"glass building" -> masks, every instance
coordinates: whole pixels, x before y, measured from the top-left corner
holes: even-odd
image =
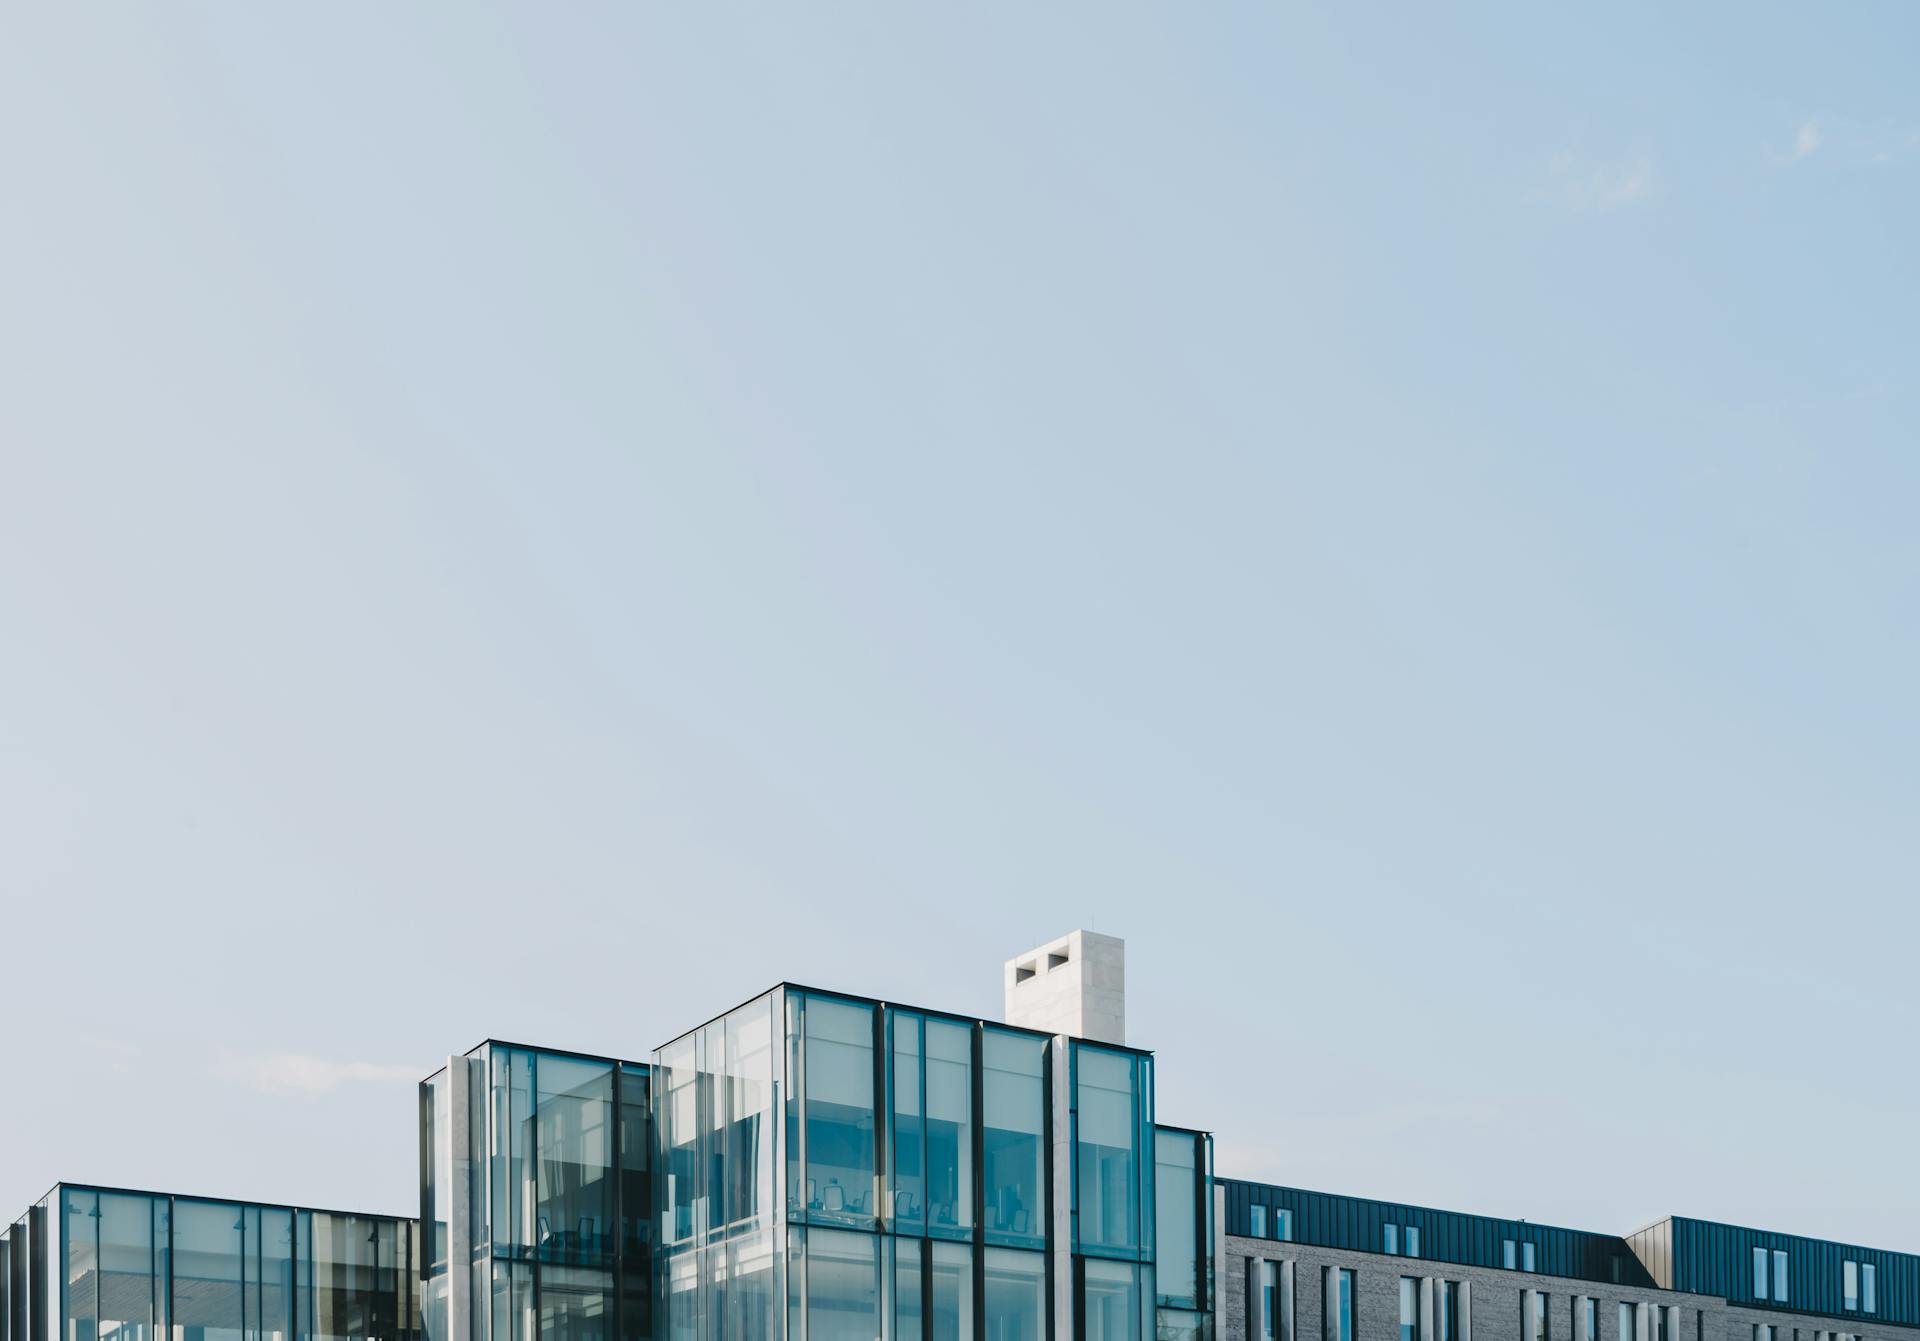
[[[0,1341],[420,1341],[419,1238],[414,1220],[62,1183],[0,1238]]]

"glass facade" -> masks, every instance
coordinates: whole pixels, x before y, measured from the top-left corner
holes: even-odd
[[[0,1332],[11,1341],[369,1341],[419,1341],[421,1243],[416,1221],[63,1184],[31,1216],[6,1235],[0,1254]]]
[[[1150,1257],[1153,1183],[1150,1156],[1152,1148],[1152,1070],[1151,1057],[1076,1040],[1073,1044],[1074,1247],[1077,1252],[1101,1256]]]
[[[489,1042],[421,1085],[422,1218],[430,1253],[423,1289],[422,1327],[430,1341],[643,1341],[652,1331],[652,1160],[649,1135],[649,1077],[645,1067],[610,1059]],[[466,1302],[465,1335],[454,1338],[453,1281],[457,1272]]]

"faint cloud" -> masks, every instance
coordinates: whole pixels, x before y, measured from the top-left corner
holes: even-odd
[[[1788,157],[1789,161],[1798,161],[1806,158],[1817,152],[1821,145],[1822,139],[1818,123],[1809,119],[1798,128]]]
[[[1648,198],[1655,187],[1651,154],[1640,149],[1618,159],[1604,159],[1573,150],[1561,150],[1548,160],[1553,196],[1569,207],[1578,210],[1612,210],[1635,204]]]
[[[364,1061],[340,1061],[286,1052],[259,1053],[224,1057],[216,1068],[218,1075],[243,1086],[276,1097],[318,1097],[348,1086],[364,1084],[393,1084],[417,1080],[425,1070],[410,1064],[383,1064]]]

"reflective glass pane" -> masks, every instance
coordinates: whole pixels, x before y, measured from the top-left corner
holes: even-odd
[[[1197,1138],[1190,1133],[1159,1131],[1155,1134],[1156,1175],[1155,1234],[1156,1288],[1160,1302],[1182,1307],[1197,1307],[1200,1185]]]
[[[621,1304],[619,1312],[622,1341],[643,1341],[651,1335],[652,1237],[652,1176],[649,1145],[649,1077],[645,1071],[621,1067],[618,1080],[621,1173],[619,1193],[620,1221]]]
[[[774,1082],[776,1044],[771,996],[738,1009],[726,1017],[724,1081],[717,1117],[724,1134],[720,1149],[726,1171],[726,1195],[723,1222],[735,1233],[747,1232],[768,1224],[774,1211]]]
[[[735,1241],[729,1247],[729,1277],[725,1297],[728,1328],[729,1338],[772,1338],[775,1333],[775,1249],[772,1233],[764,1231]]]
[[[1617,1341],[1636,1341],[1637,1333],[1637,1310],[1634,1304],[1622,1301],[1617,1306],[1617,1324],[1618,1332]]]
[[[153,1341],[159,1320],[158,1307],[165,1288],[164,1269],[156,1276],[156,1235],[155,1198],[135,1195],[101,1194],[99,1198],[98,1296],[100,1341]]]
[[[1848,1310],[1855,1310],[1858,1306],[1858,1269],[1855,1261],[1845,1261],[1843,1268],[1843,1307]]]
[[[698,1084],[695,1037],[687,1036],[659,1051],[652,1078],[651,1095],[663,1165],[655,1174],[664,1181],[655,1193],[662,1198],[661,1233],[666,1245],[684,1244],[694,1239],[699,1167]],[[678,1320],[673,1325],[678,1334]]]
[[[1788,1256],[1787,1251],[1777,1250],[1772,1253],[1772,1280],[1773,1298],[1775,1302],[1786,1303],[1789,1297],[1789,1279]]]
[[[176,1201],[174,1208],[173,1323],[176,1328],[201,1329],[197,1341],[243,1341],[245,1318],[242,1295],[242,1208],[227,1204],[180,1200]]]
[[[1420,1254],[1420,1241],[1419,1230],[1417,1226],[1405,1226],[1403,1239],[1405,1255],[1417,1258]]]
[[[1090,1258],[1083,1261],[1084,1285],[1083,1309],[1086,1341],[1138,1341],[1141,1323],[1141,1305],[1138,1267],[1131,1264]]]
[[[1420,1283],[1415,1277],[1401,1277],[1399,1283],[1399,1313],[1400,1341],[1419,1341],[1419,1305]]]
[[[1337,1294],[1335,1320],[1336,1324],[1335,1341],[1354,1341],[1354,1278],[1352,1270],[1340,1269],[1337,1273]]]
[[[925,1100],[927,1221],[932,1232],[958,1233],[972,1228],[972,1028],[949,1021],[930,1019],[926,1021]]]
[[[537,1341],[613,1341],[612,1274],[607,1271],[554,1265],[538,1267]]]
[[[1039,1341],[1046,1329],[1045,1254],[989,1246],[984,1253],[984,1326],[986,1341]]]
[[[913,1238],[895,1239],[894,1318],[894,1341],[923,1341],[923,1288],[925,1283],[922,1267],[923,1242]]]
[[[864,1222],[872,1220],[877,1208],[873,1205],[875,1137],[873,1007],[817,997],[808,997],[804,1008],[807,1171],[806,1201],[811,1218]]]
[[[807,1232],[807,1341],[874,1341],[881,1333],[878,1236],[842,1231],[817,1229]],[[815,1002],[809,1001],[807,1014],[811,1017]]]
[[[531,1056],[536,1086],[533,1150],[536,1173],[533,1244],[543,1261],[595,1264],[611,1260],[614,1218],[613,1147],[613,1066],[608,1063],[542,1053]],[[556,1306],[555,1325],[576,1328],[588,1325],[570,1297]],[[549,1311],[542,1299],[543,1328]]]
[[[983,1037],[983,1121],[984,1226],[991,1242],[1043,1244],[1047,1229],[1045,1185],[1046,1099],[1044,1082],[1046,1040],[987,1028]]]
[[[929,1341],[972,1341],[974,1306],[973,1301],[972,1250],[964,1244],[936,1242],[931,1245],[931,1307],[928,1319]]]
[[[1393,1224],[1385,1224],[1383,1228],[1383,1252],[1390,1256],[1398,1253],[1398,1227]]]
[[[1536,1245],[1530,1242],[1522,1244],[1522,1269],[1532,1273],[1536,1267]]]
[[[98,1314],[98,1284],[97,1263],[99,1199],[97,1194],[63,1189],[61,1197],[65,1241],[66,1265],[61,1277],[62,1312],[65,1317],[60,1332],[66,1341],[96,1341]]]
[[[1250,1234],[1255,1237],[1264,1237],[1266,1233],[1266,1207],[1256,1204],[1250,1207]]]
[[[1869,1313],[1877,1313],[1877,1270],[1874,1264],[1863,1264],[1861,1271],[1861,1297],[1862,1311]]]
[[[923,1232],[927,1217],[925,1168],[926,1144],[922,1099],[924,1086],[923,1021],[919,1015],[900,1012],[891,1018],[892,1035],[893,1140],[892,1217],[896,1232],[915,1234]]]
[[[1752,1250],[1753,1279],[1752,1288],[1754,1297],[1764,1299],[1769,1297],[1768,1280],[1768,1272],[1769,1254],[1767,1249],[1755,1246]]]
[[[1115,1249],[1134,1249],[1141,1245],[1139,1191],[1140,1152],[1137,1147],[1140,1132],[1136,1059],[1130,1055],[1077,1044],[1075,1051],[1077,1140],[1075,1148],[1078,1235],[1080,1244]]]

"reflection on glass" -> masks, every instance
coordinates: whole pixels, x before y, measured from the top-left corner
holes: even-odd
[[[599,1264],[611,1259],[610,1231],[614,1216],[613,1155],[613,1068],[610,1063],[548,1054],[520,1054],[518,1064],[532,1067],[535,1085],[533,1150],[536,1174],[532,1244],[542,1261]],[[557,1324],[576,1330],[602,1314],[574,1305],[571,1286],[567,1298],[555,1305]],[[542,1319],[549,1314],[543,1296]]]
[[[1773,1300],[1779,1303],[1787,1303],[1789,1296],[1789,1280],[1788,1253],[1783,1250],[1777,1250],[1772,1253],[1773,1269],[1772,1274]]]
[[[811,1218],[870,1224],[877,1210],[873,1204],[875,1136],[873,1030],[872,1006],[810,996],[804,1004],[807,1179],[806,1202]]]
[[[960,1234],[972,1228],[972,1029],[967,1025],[931,1018],[925,1022],[926,1172],[927,1220],[933,1233]]]
[[[771,1231],[763,1231],[748,1237],[734,1240],[729,1246],[729,1277],[725,1296],[729,1338],[772,1338],[775,1330],[775,1307],[774,1239]]]
[[[984,1227],[990,1242],[1042,1244],[1046,1233],[1045,1166],[1045,1039],[988,1027],[983,1032],[983,1121]]]
[[[732,1012],[723,1022],[725,1057],[723,1092],[716,1102],[716,1119],[725,1134],[719,1146],[725,1169],[725,1210],[717,1219],[734,1233],[749,1232],[766,1224],[774,1209],[773,1118],[775,1043],[771,998],[764,998]]]
[[[1083,1261],[1084,1296],[1081,1304],[1084,1313],[1086,1341],[1140,1341],[1141,1305],[1138,1267],[1132,1264],[1089,1258]]]
[[[1436,1284],[1436,1300],[1438,1307],[1437,1341],[1465,1341],[1459,1334],[1459,1282],[1443,1281]],[[1599,1341],[1595,1332],[1595,1341]]]
[[[1400,1341],[1419,1341],[1419,1327],[1420,1283],[1417,1278],[1402,1276],[1399,1282],[1399,1313]]]
[[[815,1229],[806,1232],[807,1280],[806,1315],[807,1322],[806,1341],[874,1341],[881,1333],[878,1236],[835,1230]],[[807,1012],[810,1018],[815,1002],[809,1001]]]
[[[1636,1305],[1622,1300],[1617,1306],[1617,1341],[1636,1341],[1638,1331]]]
[[[926,1147],[922,1099],[924,1076],[922,1043],[923,1019],[914,1013],[894,1012],[890,1022],[893,1039],[892,1221],[897,1232],[911,1234],[923,1233],[926,1219],[925,1168]]]
[[[923,1287],[925,1283],[922,1267],[922,1255],[925,1245],[917,1239],[901,1238],[895,1241],[896,1262],[894,1285],[894,1341],[923,1341]]]
[[[931,1245],[932,1267],[930,1278],[931,1309],[929,1316],[929,1341],[971,1341],[973,1334],[973,1285],[971,1248],[958,1243],[936,1242]]]
[[[201,1341],[243,1341],[245,1322],[242,1293],[242,1208],[228,1204],[181,1200],[174,1207],[174,1327],[201,1330]]]
[[[1156,1288],[1160,1302],[1176,1307],[1197,1308],[1201,1184],[1198,1137],[1191,1133],[1162,1130],[1155,1132],[1156,1179],[1155,1226]]]
[[[986,1341],[1039,1341],[1045,1328],[1045,1254],[989,1246],[985,1251],[983,1273]]]
[[[1141,1103],[1139,1057],[1081,1044],[1075,1044],[1077,1138],[1075,1152],[1078,1203],[1077,1226],[1081,1245],[1122,1250],[1136,1249],[1141,1245],[1140,1166]]]

